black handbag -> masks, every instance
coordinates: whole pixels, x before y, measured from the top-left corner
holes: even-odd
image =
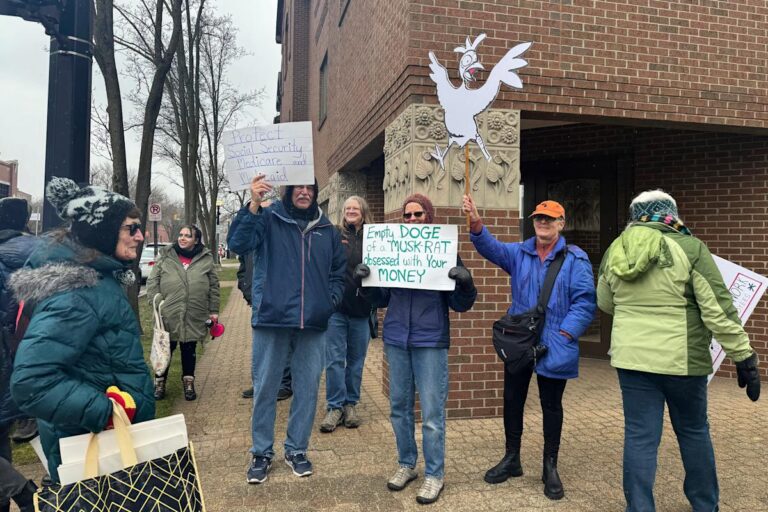
[[[544,326],[546,308],[557,276],[564,262],[566,249],[553,260],[548,269],[539,296],[537,305],[528,311],[515,315],[505,315],[493,323],[493,344],[498,356],[505,364],[507,371],[513,374],[525,369],[531,368],[535,363],[536,358],[534,348],[537,344]]]

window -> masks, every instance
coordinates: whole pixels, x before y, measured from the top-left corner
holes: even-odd
[[[327,101],[328,79],[327,66],[328,68],[328,55],[326,51],[320,67],[320,79],[319,102],[319,126],[322,126],[327,116]]]
[[[10,185],[5,183],[0,183],[0,198],[5,198],[10,196]]]

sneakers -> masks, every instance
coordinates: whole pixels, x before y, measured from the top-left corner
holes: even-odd
[[[327,412],[325,417],[320,425],[320,431],[324,433],[329,433],[334,431],[338,425],[340,425],[344,420],[344,415],[341,409],[332,409]]]
[[[245,399],[252,399],[254,395],[254,391],[252,386],[250,388],[243,390],[241,394],[241,397]]]
[[[272,461],[270,458],[254,455],[247,471],[247,482],[250,484],[259,484],[264,482],[267,478],[268,473],[271,467]]]
[[[185,400],[190,401],[196,400],[197,396],[194,385],[195,377],[193,376],[184,376],[182,380],[183,380],[184,395]]]
[[[295,475],[301,477],[311,476],[312,472],[312,464],[308,459],[305,453],[297,453],[292,455],[286,454],[285,459],[286,464],[290,467]]]
[[[422,485],[417,493],[416,501],[420,504],[429,504],[438,500],[440,494],[443,489],[444,485],[443,479],[430,476],[426,476]]]
[[[395,473],[389,480],[387,484],[388,489],[395,491],[401,491],[412,481],[418,477],[418,473],[412,468],[400,466]]]
[[[347,428],[357,428],[361,425],[361,420],[356,411],[356,408],[354,404],[348,404],[343,407],[344,425]]]
[[[162,377],[155,377],[154,390],[154,396],[155,400],[164,400],[166,393],[166,379]]]

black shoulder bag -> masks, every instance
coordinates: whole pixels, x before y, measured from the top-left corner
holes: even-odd
[[[566,248],[553,260],[548,269],[539,296],[537,305],[530,310],[518,315],[505,315],[493,323],[493,345],[499,357],[505,363],[506,369],[511,375],[535,365],[535,357],[534,348],[538,343],[544,326],[546,309],[557,276],[564,262]]]

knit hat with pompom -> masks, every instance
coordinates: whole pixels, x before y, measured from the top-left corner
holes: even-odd
[[[136,207],[135,203],[128,198],[97,186],[88,186],[81,188],[71,179],[55,177],[46,185],[46,198],[56,209],[58,215],[64,220],[71,221],[71,232],[78,242],[87,247],[93,248],[109,256],[114,255],[121,227],[129,212]]]

